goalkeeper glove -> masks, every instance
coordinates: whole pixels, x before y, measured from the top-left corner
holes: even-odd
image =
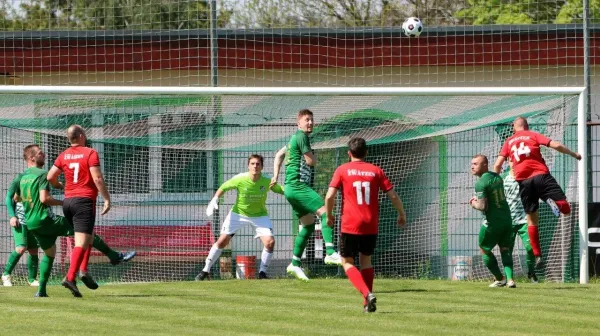
[[[216,209],[218,209],[218,198],[216,197],[214,197],[209,203],[207,206],[206,211],[206,215],[209,217],[213,215],[213,211]]]

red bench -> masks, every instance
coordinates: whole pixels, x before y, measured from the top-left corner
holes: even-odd
[[[205,259],[215,241],[210,221],[203,225],[177,226],[95,226],[95,233],[101,237],[109,247],[119,252],[137,250],[135,261],[140,261],[176,260],[181,261],[201,261]],[[63,237],[60,242],[61,250],[61,262],[68,262],[74,245],[74,237]],[[106,261],[108,260],[98,251],[93,248],[91,262]]]

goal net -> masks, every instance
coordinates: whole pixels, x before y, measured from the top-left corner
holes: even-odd
[[[367,140],[369,148],[368,160],[384,169],[404,202],[409,224],[403,231],[395,225],[397,213],[385,196],[381,201],[380,230],[374,263],[378,276],[425,279],[455,279],[482,280],[491,278],[480,257],[477,238],[483,215],[468,206],[476,178],[470,174],[470,160],[474,154],[486,154],[492,166],[505,138],[512,134],[511,121],[518,116],[527,116],[531,128],[565,144],[572,149],[577,149],[578,93],[559,94],[555,92],[518,94],[518,89],[503,94],[470,92],[452,95],[431,89],[430,93],[408,94],[401,91],[374,95],[354,93],[324,94],[317,89],[306,89],[303,95],[291,88],[249,94],[235,89],[222,89],[218,95],[205,88],[186,88],[197,92],[192,94],[157,88],[138,88],[139,93],[113,94],[115,90],[87,94],[63,93],[7,93],[0,95],[0,142],[2,187],[4,192],[16,174],[24,170],[22,148],[31,143],[38,143],[47,154],[47,169],[67,146],[65,131],[70,124],[81,124],[87,131],[90,146],[98,151],[113,204],[110,213],[97,217],[96,232],[117,251],[137,250],[137,257],[126,264],[111,266],[107,258],[94,251],[90,268],[97,280],[117,282],[191,280],[203,267],[205,258],[219,233],[221,222],[235,201],[235,191],[227,193],[217,213],[211,218],[205,217],[205,207],[219,185],[236,174],[247,171],[247,155],[255,153],[265,156],[265,175],[272,173],[274,153],[285,145],[296,128],[296,112],[305,107],[315,113],[316,128],[310,138],[318,159],[313,188],[324,196],[335,167],[348,161],[346,145],[350,137],[359,136]],[[539,277],[554,281],[572,281],[578,278],[578,189],[577,160],[544,148],[543,155],[553,175],[564,190],[573,209],[571,216],[556,218],[545,204],[540,204],[540,228],[545,267],[537,270]],[[285,276],[285,268],[291,259],[294,236],[298,229],[298,222],[283,196],[273,194],[268,197],[268,208],[274,227],[276,247],[269,273],[272,277]],[[211,272],[212,278],[231,278],[236,276],[237,261],[243,256],[250,270],[258,268],[262,246],[248,226],[234,237]],[[340,267],[323,265],[324,245],[318,228],[305,253],[303,263],[311,277],[343,275]],[[72,239],[60,237],[55,267],[57,280],[68,268]],[[515,272],[518,276],[528,273],[522,241],[517,236],[514,254]],[[6,256],[14,249],[9,224],[0,226],[0,252]],[[13,276],[17,283],[26,279],[25,257]],[[7,219],[6,209],[2,206],[1,217]],[[337,222],[335,243],[340,233]]]

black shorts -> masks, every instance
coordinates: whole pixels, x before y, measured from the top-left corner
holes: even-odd
[[[526,213],[535,213],[539,207],[539,199],[545,202],[547,199],[551,199],[555,201],[566,200],[566,196],[564,192],[552,175],[548,174],[540,174],[525,180],[518,181],[520,189],[520,196],[524,209]]]
[[[95,216],[96,212],[95,201],[89,198],[77,197],[72,198],[66,198],[63,202],[63,212],[65,217],[73,224],[74,232],[93,234],[95,222]]]
[[[340,240],[340,253],[342,257],[355,257],[359,253],[369,256],[373,254],[375,250],[377,238],[377,234],[365,235],[342,233]]]

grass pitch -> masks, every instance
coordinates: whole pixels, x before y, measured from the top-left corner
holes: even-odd
[[[305,283],[290,279],[274,280],[218,281],[105,285],[93,292],[80,285],[84,298],[76,299],[65,289],[59,286],[49,286],[49,298],[33,298],[36,289],[28,287],[0,287],[0,300],[3,311],[0,315],[0,335],[26,335],[33,334],[56,335],[84,334],[93,335],[341,335],[495,335],[499,334],[526,335],[591,335],[599,332],[597,303],[600,299],[600,284],[582,286],[575,284],[519,284],[518,289],[498,288],[487,288],[488,283],[478,282],[422,281],[375,279],[375,290],[378,300],[378,311],[372,314],[362,314],[362,298],[346,279],[320,279]]]

